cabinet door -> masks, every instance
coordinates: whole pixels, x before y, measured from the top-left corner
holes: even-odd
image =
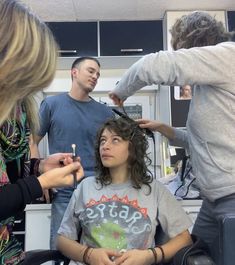
[[[202,202],[202,200],[183,200],[182,199],[181,204],[183,207],[186,213],[191,219],[193,223],[194,224],[196,220],[198,214],[200,210]],[[188,230],[191,232],[192,232],[192,230],[193,226]]]
[[[100,56],[112,56],[135,55],[143,55],[149,53],[158,51],[163,48],[162,21],[104,21],[100,22]]]
[[[235,11],[229,11],[227,12],[228,24],[228,30],[230,31],[234,31],[235,29]]]
[[[60,47],[60,56],[97,56],[98,54],[97,28],[97,22],[48,22],[47,24],[53,33]]]
[[[39,209],[37,210],[27,210],[26,212],[26,216],[25,237],[25,249],[26,251],[38,249],[48,249],[50,248],[49,243],[50,231],[50,227],[51,213],[50,209]]]

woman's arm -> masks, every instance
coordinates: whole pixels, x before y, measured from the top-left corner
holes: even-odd
[[[116,259],[115,262],[116,265],[126,265],[128,264],[143,265],[159,264],[171,260],[179,250],[188,245],[192,244],[191,236],[190,235],[188,231],[185,231],[170,240],[165,244],[159,247],[157,246],[154,248],[144,250],[134,249],[129,250],[123,253],[122,256]]]
[[[175,137],[175,133],[174,128],[166,124],[159,122],[155,120],[139,119],[136,120],[136,121],[142,129],[143,128],[147,128],[151,130],[151,131],[158,132],[160,133],[166,137],[170,140],[173,140]]]
[[[61,251],[63,255],[75,261],[83,262],[83,256],[85,251],[87,247],[86,246],[81,244],[74,240],[72,240],[64,236],[60,235],[58,235],[57,240],[57,249]]]
[[[139,119],[136,120],[136,121],[142,129],[143,128],[147,128],[151,130],[152,131],[161,133],[164,136],[169,139],[171,145],[187,148],[188,148],[188,140],[187,131],[185,130],[176,128],[160,122],[155,120]]]
[[[175,256],[175,255],[178,251],[184,247],[189,245],[193,243],[189,232],[190,231],[186,230],[168,241],[168,242],[163,245],[161,245],[162,249],[163,249],[165,258],[164,261],[168,261]],[[162,256],[161,250],[157,247],[155,248],[159,257],[163,257]]]
[[[112,265],[114,264],[112,260],[113,258],[117,258],[122,254],[113,250],[102,248],[91,248],[87,246],[81,244],[74,240],[73,240],[61,235],[59,235],[57,239],[57,248],[67,257],[75,261],[77,261],[85,264],[98,265]]]
[[[42,196],[42,189],[40,184],[38,180],[35,176],[31,176],[29,177],[24,179],[20,179],[14,184],[10,184],[0,187],[0,220],[2,220],[15,214],[19,211],[23,210],[25,207],[27,203],[31,203],[31,201],[38,198]]]
[[[198,47],[187,49],[180,49],[176,51],[161,51],[154,54],[145,55],[128,69],[114,89],[109,94],[110,98],[115,99],[114,103],[117,104],[133,94],[145,86],[154,84],[161,85],[182,85],[207,84],[218,88],[223,86],[223,89],[228,89],[228,92],[234,93],[234,87],[230,86],[227,86],[228,82],[231,84],[231,72],[229,71],[224,71],[224,69],[231,69],[231,56],[235,54],[235,47],[234,43],[225,42],[220,44],[212,46]]]
[[[27,203],[31,203],[31,201],[42,196],[42,190],[51,188],[71,186],[73,185],[73,174],[75,170],[77,176],[77,180],[80,180],[84,175],[82,166],[79,162],[75,162],[61,168],[57,168],[50,170],[36,178],[35,176],[31,176],[23,179],[19,179],[15,184],[8,184],[0,187],[0,218],[1,220],[11,216],[24,209]]]

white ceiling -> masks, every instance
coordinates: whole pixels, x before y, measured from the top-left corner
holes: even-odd
[[[44,21],[88,21],[111,20],[158,20],[163,18],[165,11],[170,10],[235,10],[235,0],[21,0],[31,7],[33,11],[39,15]]]

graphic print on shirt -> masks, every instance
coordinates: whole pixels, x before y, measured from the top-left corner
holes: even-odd
[[[137,200],[129,200],[127,196],[121,198],[116,195],[110,198],[103,195],[98,201],[93,199],[92,198],[86,206],[86,210],[82,213],[80,217],[83,224],[84,240],[88,245],[92,246],[116,249],[116,250],[136,248],[141,249],[145,249],[151,232],[151,221],[147,213],[147,208],[140,208]]]

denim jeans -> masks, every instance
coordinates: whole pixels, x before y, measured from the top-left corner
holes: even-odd
[[[66,209],[72,195],[73,191],[73,189],[71,188],[67,188],[65,189],[58,189],[56,193],[55,192],[54,197],[52,201],[51,216],[50,238],[50,247],[52,250],[56,249],[56,244],[57,232],[59,228],[64,215],[64,213]]]
[[[50,249],[55,250],[56,248],[56,244],[57,232],[59,228],[64,215],[64,214],[69,202],[74,190],[73,188],[59,188],[53,197],[51,211],[51,216],[50,237]],[[79,181],[78,180],[77,186],[84,178],[89,177],[94,176],[94,172],[90,171],[85,171],[85,177]]]
[[[235,194],[230,195],[219,199],[214,202],[211,202],[206,199],[204,199],[199,213],[194,225],[192,233],[196,235],[204,241],[208,245],[210,252],[211,256],[217,265],[221,264],[220,258],[219,247],[219,219],[227,214],[235,214]]]

